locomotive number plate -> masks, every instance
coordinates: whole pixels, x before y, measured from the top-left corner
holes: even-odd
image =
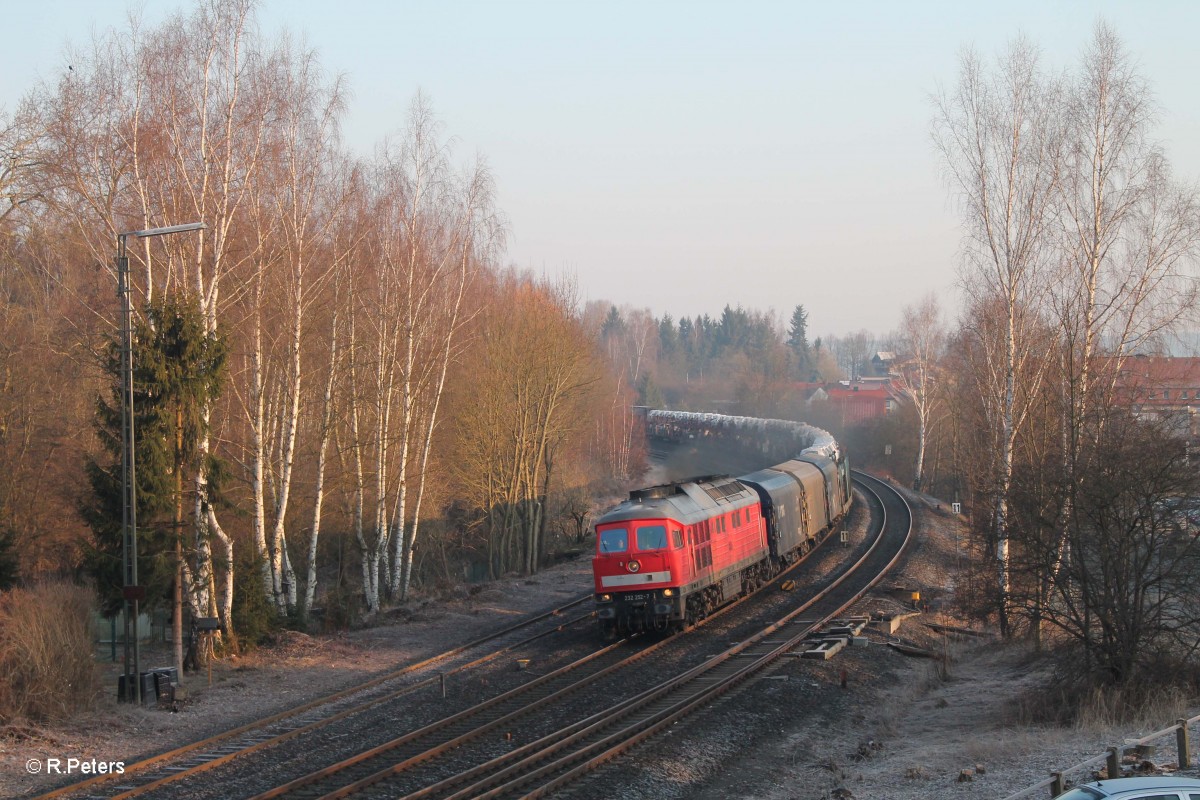
[[[637,593],[635,594],[626,594],[625,597],[626,602],[646,602],[649,598],[648,594],[644,593]]]

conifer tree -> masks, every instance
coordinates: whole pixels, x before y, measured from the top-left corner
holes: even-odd
[[[808,313],[802,304],[796,306],[790,319],[789,332],[787,343],[794,355],[796,366],[796,375],[802,380],[808,380],[812,371],[813,358],[807,338],[807,321]]]
[[[184,487],[199,467],[197,442],[205,431],[203,408],[219,395],[225,374],[226,348],[222,336],[207,334],[198,305],[170,295],[152,303],[133,329],[133,382],[139,583],[147,587],[146,607],[164,604],[176,582],[183,555],[182,537],[185,502]],[[121,404],[122,386],[120,342],[113,340],[106,350],[104,370],[110,377],[111,393],[97,402],[96,430],[107,457],[105,465],[91,458],[86,465],[92,492],[82,511],[94,533],[94,544],[86,549],[86,568],[97,580],[106,611],[113,613],[121,606],[122,565]],[[220,474],[216,464],[210,464],[210,474]]]

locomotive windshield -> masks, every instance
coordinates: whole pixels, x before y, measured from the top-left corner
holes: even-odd
[[[627,531],[622,528],[615,528],[604,530],[599,532],[599,538],[598,549],[601,554],[610,553],[619,553],[626,552],[628,548],[628,544]]]
[[[667,536],[666,527],[662,525],[649,525],[638,528],[637,533],[637,546],[639,551],[644,551],[662,549],[667,548]]]

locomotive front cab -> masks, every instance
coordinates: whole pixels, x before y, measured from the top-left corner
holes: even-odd
[[[683,606],[679,596],[684,552],[682,526],[668,520],[625,520],[597,526],[597,547],[593,562],[598,617],[606,633],[613,634],[646,631],[663,631],[683,625]]]

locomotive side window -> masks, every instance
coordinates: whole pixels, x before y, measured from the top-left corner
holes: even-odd
[[[600,532],[599,547],[599,553],[619,553],[626,552],[628,548],[628,544],[627,531],[622,528],[615,528],[605,530]]]
[[[643,551],[663,549],[667,548],[667,533],[665,525],[649,525],[639,527],[637,531],[637,547],[639,551]]]
[[[673,546],[676,550],[683,546],[683,541],[682,532],[678,529],[672,529],[671,533],[672,535]]]

